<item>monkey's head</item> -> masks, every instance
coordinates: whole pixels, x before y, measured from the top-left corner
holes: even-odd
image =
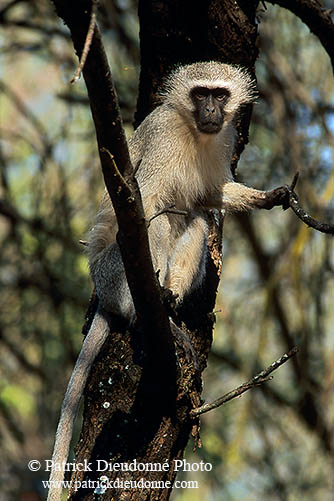
[[[255,88],[254,83],[249,74],[243,69],[230,65],[212,61],[192,64],[180,67],[173,72],[166,81],[163,91],[163,101],[176,109],[186,120],[188,124],[204,134],[218,134],[224,125],[231,122],[241,105],[255,101]]]

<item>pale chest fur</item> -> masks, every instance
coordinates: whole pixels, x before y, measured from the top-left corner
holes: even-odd
[[[168,108],[162,107],[150,115],[153,120],[149,123],[146,119],[137,130],[130,142],[131,161],[135,164],[141,159],[140,166],[137,173],[137,177],[144,201],[154,196],[155,201],[154,205],[157,210],[173,205],[181,209],[191,209],[201,204],[205,197],[220,189],[227,181],[231,180],[230,166],[234,143],[235,132],[232,124],[226,121],[219,134],[203,134],[199,133],[193,123]]]
[[[218,135],[211,136],[209,135],[189,135],[183,139],[183,148],[179,151],[173,150],[173,154],[171,158],[171,166],[169,170],[168,182],[171,188],[170,192],[174,199],[176,206],[180,208],[191,208],[201,203],[206,197],[214,192],[231,179],[230,166],[234,143],[234,135],[232,130],[224,130]]]

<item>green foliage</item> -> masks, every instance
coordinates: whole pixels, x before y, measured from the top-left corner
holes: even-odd
[[[15,411],[23,418],[30,418],[36,414],[36,408],[35,401],[32,395],[27,392],[25,388],[19,385],[15,385],[8,384],[0,393],[0,398],[3,402],[9,406]]]

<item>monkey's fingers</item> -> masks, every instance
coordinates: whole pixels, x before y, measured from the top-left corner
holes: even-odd
[[[285,185],[268,192],[266,192],[266,196],[264,208],[269,210],[276,206],[282,206],[285,211],[289,206],[289,199],[291,191],[289,186]]]
[[[285,211],[286,210],[290,207],[290,198],[292,191],[290,186],[287,185],[283,187],[286,188],[286,192],[283,197],[282,202],[280,205],[282,205],[282,209]],[[291,186],[293,185],[294,181],[293,179],[293,182]]]

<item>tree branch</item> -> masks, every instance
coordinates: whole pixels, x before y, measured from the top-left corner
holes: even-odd
[[[149,227],[151,222],[157,217],[163,214],[168,213],[177,215],[188,216],[188,212],[183,210],[176,209],[174,205],[172,205],[159,211],[157,213],[150,217],[147,223],[147,228]]]
[[[334,70],[334,24],[331,15],[331,9],[325,9],[320,0],[268,0],[269,3],[276,4],[291,11],[305,23],[313,34],[317,36],[329,56]]]
[[[306,211],[299,206],[297,194],[294,192],[299,176],[299,171],[295,175],[291,185],[288,188],[288,198],[284,201],[283,205],[283,209],[285,210],[290,207],[291,207],[299,219],[309,226],[321,232],[330,234],[334,234],[334,225],[329,223],[322,223],[318,221],[314,218],[308,215]]]
[[[202,414],[210,411],[214,409],[239,396],[250,389],[256,386],[259,386],[271,380],[272,376],[268,377],[273,371],[277,369],[291,358],[297,354],[298,348],[295,346],[287,353],[271,364],[270,366],[263,370],[252,378],[235,389],[229,392],[223,396],[210,403],[202,405],[201,407],[194,409],[190,412],[191,417],[196,417]]]
[[[300,219],[307,225],[321,232],[329,234],[334,235],[334,224],[320,222],[314,218],[309,215],[305,210],[301,208],[298,202],[298,197],[294,191],[291,191],[289,198],[289,205],[297,216]]]
[[[81,56],[79,65],[70,83],[74,85],[80,77],[86,61],[93,38],[96,21],[96,15],[98,0],[92,0],[92,7],[91,11],[90,22],[86,38],[85,43]]]

